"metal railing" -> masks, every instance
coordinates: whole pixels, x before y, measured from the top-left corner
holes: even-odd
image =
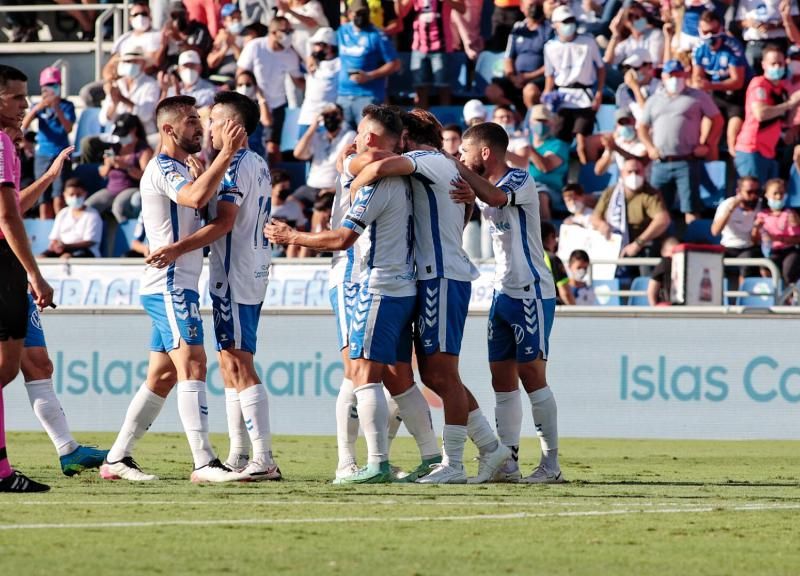
[[[46,5],[0,6],[0,13],[39,12],[99,11],[100,13],[95,22],[95,58],[95,80],[101,80],[103,64],[103,49],[104,27],[109,18],[113,18],[113,34],[112,38],[115,42],[124,31],[128,29],[128,14],[129,0],[124,0],[119,4],[71,4],[67,5],[57,4]]]

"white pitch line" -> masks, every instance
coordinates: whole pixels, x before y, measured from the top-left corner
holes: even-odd
[[[711,506],[692,508],[679,508],[648,510],[602,510],[543,513],[525,513],[449,516],[381,517],[312,518],[282,519],[232,519],[144,521],[136,522],[98,522],[90,523],[28,524],[0,525],[0,531],[34,530],[45,529],[101,529],[124,528],[146,528],[170,526],[230,526],[308,524],[371,523],[393,522],[397,523],[452,522],[498,520],[518,520],[544,518],[575,517],[591,517],[648,514],[664,514],[767,511],[794,510],[800,509],[800,503],[791,505],[749,505],[724,508]]]

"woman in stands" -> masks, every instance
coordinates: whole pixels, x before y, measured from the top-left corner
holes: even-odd
[[[784,181],[780,179],[772,179],[767,182],[765,188],[766,208],[757,214],[753,229],[753,241],[757,246],[760,242],[764,256],[771,259],[777,266],[781,270],[784,284],[788,285],[797,282],[800,277],[800,219],[794,210],[786,206],[786,194]]]
[[[116,121],[113,133],[119,140],[105,151],[103,163],[98,170],[100,176],[107,179],[107,187],[97,191],[87,200],[87,204],[105,216],[110,212],[118,222],[122,223],[137,216],[140,208],[140,201],[138,201],[139,181],[147,164],[153,156],[153,150],[148,144],[143,124],[137,116],[130,114],[123,114]]]

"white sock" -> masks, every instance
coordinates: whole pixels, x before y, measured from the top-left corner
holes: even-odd
[[[62,407],[55,393],[51,378],[26,382],[25,386],[30,402],[35,414],[56,448],[59,456],[63,456],[74,452],[79,446],[71,433]]]
[[[253,460],[272,461],[268,397],[266,387],[260,384],[249,387],[239,393],[242,414],[253,448]]]
[[[391,444],[396,435],[403,420],[400,414],[400,409],[397,403],[388,390],[384,386],[384,393],[387,403],[389,412],[388,419],[388,431],[389,447],[391,450]]]
[[[186,380],[177,383],[178,412],[192,452],[195,469],[201,468],[216,458],[208,437],[208,407],[206,397],[206,387],[205,382],[197,380]]]
[[[249,437],[245,425],[238,393],[235,388],[226,388],[225,389],[226,404],[225,402],[230,444],[228,462],[234,462],[240,456],[249,456],[250,452]]]
[[[497,433],[502,444],[511,448],[514,461],[518,461],[518,457],[522,420],[522,404],[520,391],[518,389],[512,392],[495,392],[496,399],[495,416]]]
[[[465,444],[467,437],[467,426],[451,425],[445,424],[443,428],[443,464],[456,468],[463,467],[463,453]]]
[[[400,416],[406,427],[415,439],[422,459],[428,459],[441,455],[436,435],[433,429],[431,415],[429,406],[418,386],[414,385],[409,390],[393,398],[397,403]]]
[[[388,406],[382,390],[383,386],[381,383],[371,383],[354,389],[357,400],[357,408],[360,424],[366,440],[368,456],[368,464],[375,465],[388,460]]]
[[[358,434],[359,421],[357,413],[353,416],[356,400],[352,380],[345,378],[342,382],[337,396],[335,409],[337,436],[338,458],[338,468],[343,468],[356,463],[356,453],[355,446]]]
[[[117,462],[131,455],[135,442],[141,438],[153,423],[162,409],[166,399],[159,396],[153,392],[143,382],[131,401],[124,421],[117,438],[110,450],[106,458],[109,463]]]
[[[479,407],[468,414],[467,430],[469,437],[478,449],[481,455],[495,451],[499,444],[495,435],[489,423]]]
[[[552,391],[549,385],[528,395],[531,403],[533,419],[542,449],[542,459],[541,464],[549,471],[559,471],[558,458],[557,405]]]

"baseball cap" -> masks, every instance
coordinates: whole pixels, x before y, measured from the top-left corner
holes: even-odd
[[[329,45],[337,45],[337,36],[333,29],[329,27],[321,27],[313,34],[309,40],[310,44],[314,44],[321,43]]]
[[[633,114],[629,107],[625,106],[620,108],[616,110],[615,115],[615,122],[619,123],[621,120],[632,119],[634,118]]]
[[[366,0],[351,0],[348,4],[348,12],[354,12],[365,11],[363,10],[369,11],[369,6]]]
[[[51,66],[43,69],[40,74],[39,80],[39,84],[43,86],[51,84],[60,84],[62,80],[61,73],[60,69],[56,67]]]
[[[238,5],[235,3],[230,3],[222,6],[220,13],[223,18],[230,16],[235,13],[239,11]]]
[[[137,59],[144,59],[144,54],[142,50],[138,48],[133,48],[127,50],[121,54],[121,61],[125,62]]]
[[[119,116],[114,125],[113,135],[118,136],[125,136],[133,130],[136,124],[133,115],[125,113]]]
[[[478,118],[482,120],[485,120],[487,116],[487,111],[485,106],[479,99],[471,99],[464,105],[463,112],[464,120],[468,123],[472,120]]]
[[[636,50],[622,62],[623,66],[638,68],[645,64],[652,64],[652,58],[648,50],[641,49]]]
[[[668,74],[681,73],[686,72],[681,62],[677,60],[673,59],[664,63],[662,70],[663,74]]]
[[[530,117],[532,120],[543,121],[548,121],[552,119],[553,115],[549,108],[545,105],[539,104],[532,107]]]
[[[560,23],[572,18],[575,18],[574,14],[569,7],[563,5],[559,5],[553,12],[551,18],[552,23]]]
[[[188,50],[181,53],[179,57],[178,64],[179,66],[183,66],[188,64],[192,64],[201,65],[201,60],[199,54],[193,50]]]

